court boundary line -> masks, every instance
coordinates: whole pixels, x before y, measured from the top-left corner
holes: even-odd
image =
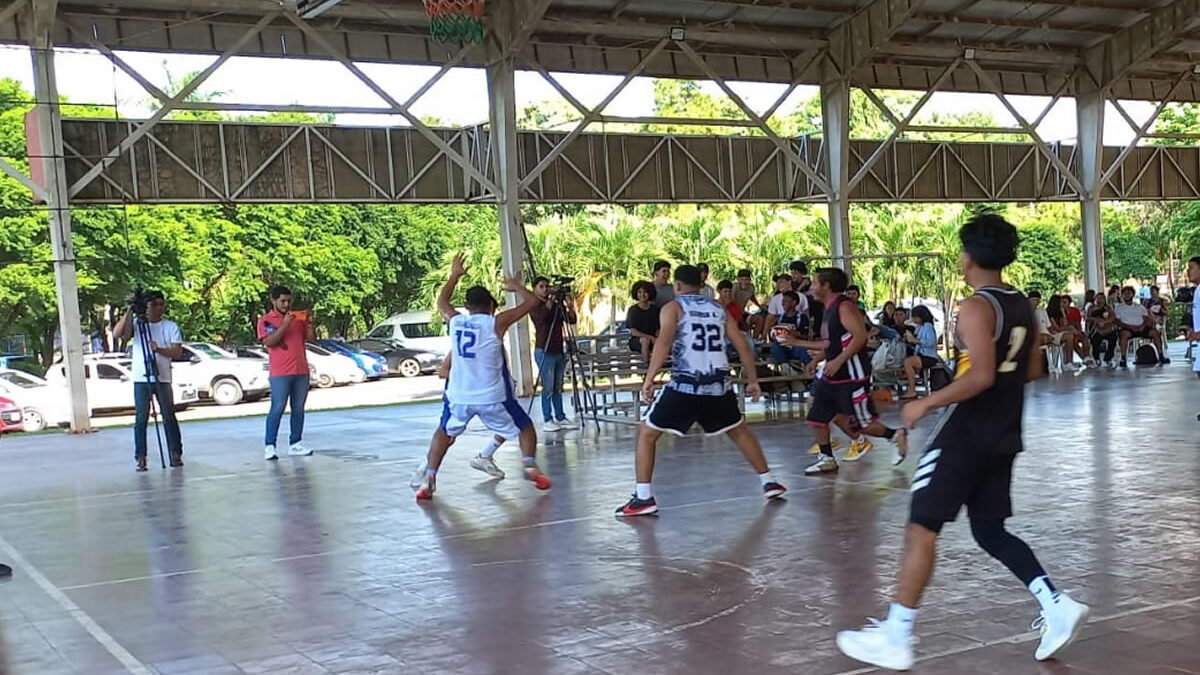
[[[126,670],[134,675],[154,675],[153,671],[126,649],[109,633],[85,611],[56,586],[0,534],[0,549],[7,555],[14,565],[26,575],[45,593],[52,599],[119,662]]]

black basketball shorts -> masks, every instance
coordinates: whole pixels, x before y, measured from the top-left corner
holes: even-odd
[[[812,405],[807,416],[807,421],[814,426],[828,426],[838,414],[844,414],[848,416],[851,428],[857,430],[865,428],[878,419],[878,414],[870,395],[869,382],[858,382],[835,383],[825,380],[821,380],[813,384],[812,394],[813,398]]]
[[[1016,453],[983,453],[977,443],[970,443],[958,433],[950,434],[943,432],[936,436],[918,462],[918,467],[912,479],[910,521],[924,525],[937,524],[954,521],[963,506],[967,507],[969,517],[975,519],[1004,519],[1013,515],[1010,490]]]
[[[732,391],[717,396],[682,393],[668,387],[664,387],[646,412],[644,423],[657,430],[683,436],[694,424],[698,423],[706,435],[716,435],[728,432],[743,423],[744,418],[736,397]]]

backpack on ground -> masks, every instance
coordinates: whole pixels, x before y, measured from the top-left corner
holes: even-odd
[[[1134,363],[1139,366],[1146,365],[1157,365],[1159,362],[1158,353],[1154,346],[1149,344],[1144,344],[1136,349]]]

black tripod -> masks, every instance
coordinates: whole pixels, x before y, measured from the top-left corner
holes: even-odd
[[[586,420],[589,411],[598,432],[599,422],[595,407],[591,404],[592,398],[590,388],[580,359],[576,329],[569,320],[570,313],[566,305],[567,297],[565,292],[560,292],[553,296],[554,313],[551,320],[551,327],[560,324],[565,328],[564,351],[567,361],[572,387],[572,405],[579,419],[580,429],[586,428]],[[535,381],[530,404],[530,410],[538,395],[538,389],[542,386],[540,374],[544,364],[538,361],[539,376]],[[583,395],[581,398],[581,383]]]
[[[158,382],[158,374],[157,359],[151,348],[152,343],[149,325],[144,315],[135,315],[134,321],[136,330],[135,340],[141,340],[145,379],[145,383],[151,388],[148,401],[150,414],[152,418],[160,459],[161,468],[165,469],[167,465],[163,449],[162,432],[160,428],[156,403]]]

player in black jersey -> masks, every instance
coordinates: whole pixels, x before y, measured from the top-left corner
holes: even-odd
[[[816,462],[805,469],[805,473],[810,475],[836,471],[839,467],[833,455],[830,423],[844,416],[846,424],[838,423],[851,436],[853,443],[846,459],[856,460],[871,449],[870,443],[861,441],[860,433],[895,441],[902,457],[907,454],[907,432],[903,429],[891,429],[881,424],[870,395],[871,363],[863,351],[868,338],[864,317],[857,304],[843,295],[849,284],[847,273],[837,268],[821,268],[816,271],[812,288],[814,298],[824,307],[820,341],[800,342],[798,346],[824,350],[825,360],[821,377],[813,386],[813,402],[806,420],[814,429],[820,454]]]
[[[1004,529],[1004,520],[1012,515],[1010,488],[1014,459],[1022,449],[1021,428],[1025,382],[1041,375],[1040,354],[1033,346],[1038,334],[1031,307],[1023,294],[1002,282],[1001,270],[1016,259],[1018,239],[1016,228],[997,215],[988,213],[975,216],[960,229],[962,248],[960,261],[967,284],[977,291],[960,305],[956,334],[967,359],[952,384],[903,408],[904,421],[910,428],[931,411],[945,407],[912,481],[912,504],[896,598],[885,622],[875,622],[860,631],[843,631],[837,635],[837,645],[847,656],[884,668],[907,670],[913,664],[912,627],[921,596],[932,575],[938,534],[945,523],[953,521],[964,504],[967,508],[972,533],[977,543],[1021,579],[1040,604],[1041,641],[1034,655],[1040,661],[1054,656],[1078,637],[1090,609],[1056,590],[1027,544]]]

